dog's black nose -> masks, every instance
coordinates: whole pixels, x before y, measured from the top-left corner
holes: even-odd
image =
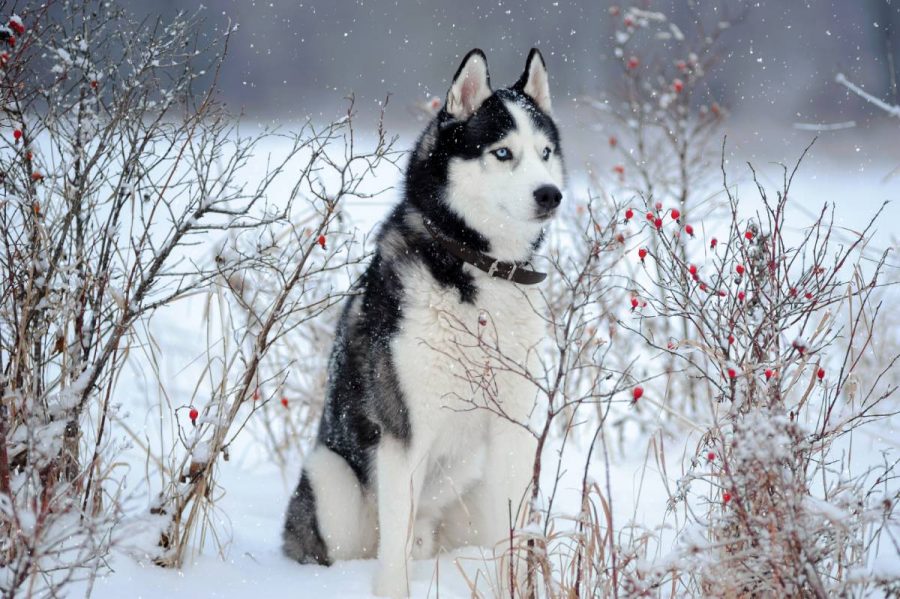
[[[560,204],[562,197],[561,191],[555,185],[545,185],[538,188],[534,191],[534,198],[540,209],[544,211],[549,211],[556,208]]]

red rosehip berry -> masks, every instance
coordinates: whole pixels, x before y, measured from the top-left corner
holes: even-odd
[[[806,292],[805,294],[805,298],[808,300],[812,300],[814,296],[813,295],[811,292]]]
[[[635,70],[636,69],[640,66],[640,62],[638,58],[636,56],[632,56],[628,59],[627,64],[627,68],[631,70]]]
[[[737,264],[735,268],[736,272],[739,276],[743,275],[745,271],[745,267],[741,264]]]
[[[753,231],[748,229],[745,233],[744,235],[747,240],[752,240],[754,236],[754,235]]]
[[[281,400],[281,404],[284,408],[288,408],[289,404],[289,401],[287,397],[282,397]]]
[[[654,221],[655,217],[656,216],[652,213],[654,212],[647,212],[646,217],[648,221]]]
[[[91,88],[96,90],[98,87],[99,83],[97,80],[93,80],[90,82],[90,86]]]
[[[23,134],[21,130],[16,128],[13,132],[13,136],[15,141],[19,141],[22,138]]]
[[[688,269],[690,274],[693,276],[697,276],[697,268],[694,264],[690,264]]]
[[[657,230],[661,230],[663,223],[662,219],[657,217],[654,221],[654,225]]]
[[[637,297],[632,297],[630,301],[632,309],[633,310],[637,308],[639,304],[639,299],[638,301]]]
[[[195,408],[191,408],[189,412],[189,417],[192,422],[192,424],[196,424],[196,421],[199,416],[199,411]]]
[[[825,369],[820,367],[817,371],[817,376],[820,381],[824,379],[825,373]]]
[[[633,388],[633,401],[636,402],[643,396],[644,391],[642,387],[641,386],[637,386]]]
[[[733,379],[736,378],[737,374],[737,370],[733,367],[728,367],[727,372],[729,379]]]
[[[634,215],[633,210],[629,208],[625,212],[625,218],[626,222],[631,219],[632,219]]]
[[[648,250],[645,248],[640,248],[638,252],[641,262],[643,262],[648,254]]]
[[[730,345],[734,344],[735,340],[735,339],[734,335],[730,334],[729,333],[728,340],[729,345]]]
[[[655,208],[657,212],[661,211],[663,207],[663,206],[662,202],[657,201],[655,204]]]
[[[701,282],[699,286],[700,290],[705,292],[706,290],[707,292],[707,287],[705,283],[703,282]]]
[[[21,18],[17,16],[14,16],[9,19],[8,26],[13,31],[18,35],[22,35],[25,31],[24,23],[22,22]]]
[[[737,295],[739,302],[743,302],[745,299],[745,292],[743,291],[739,291]]]
[[[610,136],[608,141],[609,145],[612,149],[616,147],[618,142],[616,137],[614,136]]]
[[[709,462],[711,462],[715,460],[716,454],[713,452],[711,451],[707,454],[707,458]]]
[[[728,492],[724,492],[722,496],[723,502],[726,504],[730,501],[732,497],[730,493]]]
[[[684,227],[685,231],[689,236],[694,237],[694,230],[692,226],[693,225],[688,224]]]
[[[767,369],[764,371],[764,375],[767,381],[771,379],[775,372],[771,369]]]
[[[625,168],[624,165],[615,165],[612,170],[621,178],[624,177],[625,172]]]
[[[791,287],[789,290],[789,294],[791,297],[795,297],[797,294],[798,293],[796,288],[795,287]]]
[[[680,211],[677,209],[671,209],[670,213],[673,220],[678,221],[680,217]]]
[[[320,234],[317,239],[317,243],[324,251],[326,248],[326,238],[324,234]]]
[[[715,249],[718,243],[717,239],[716,238],[712,238],[710,242],[710,247],[711,249]]]
[[[672,84],[672,88],[675,93],[679,93],[683,91],[684,86],[684,82],[680,79],[676,78],[673,82]]]

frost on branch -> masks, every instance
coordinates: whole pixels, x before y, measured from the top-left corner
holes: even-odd
[[[214,500],[216,466],[255,409],[243,409],[263,381],[283,379],[288,363],[265,369],[272,344],[328,309],[340,299],[328,277],[359,258],[341,215],[342,199],[376,193],[367,183],[376,165],[396,159],[389,139],[380,127],[372,147],[363,148],[354,139],[352,106],[331,125],[306,124],[300,131],[277,133],[285,152],[269,156],[257,170],[247,168],[253,155],[262,155],[275,133],[241,134],[237,119],[216,102],[215,77],[199,78],[220,71],[231,34],[199,35],[200,14],[179,16],[168,22],[138,24],[113,2],[84,2],[24,11],[1,32],[0,96],[10,134],[0,158],[0,275],[0,593],[5,597],[65,594],[66,584],[103,572],[110,547],[122,543],[167,565],[180,565],[188,543],[202,540],[219,519],[204,519]],[[154,314],[202,295],[226,305],[221,322],[207,324],[223,341],[208,352],[208,371],[220,376],[207,398],[179,395],[159,369],[159,347],[149,322]],[[155,444],[129,429],[123,419],[122,377],[131,376],[138,356],[147,357],[144,375],[160,396],[159,421],[171,424],[174,437]],[[135,515],[119,453],[133,442],[143,450],[159,495],[148,511]],[[315,238],[329,234],[328,255]],[[271,194],[282,189],[293,190],[274,201]],[[12,35],[22,35],[12,52]]]

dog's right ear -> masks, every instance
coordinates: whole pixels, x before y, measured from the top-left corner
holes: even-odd
[[[485,54],[479,49],[472,49],[464,58],[454,77],[453,82],[448,93],[445,106],[447,113],[457,119],[464,120],[470,117],[492,93]]]

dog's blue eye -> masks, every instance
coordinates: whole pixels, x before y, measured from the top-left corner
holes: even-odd
[[[552,153],[552,151],[550,147],[545,147],[543,151],[542,156],[543,160],[546,161],[548,160]]]
[[[512,152],[506,147],[501,147],[491,152],[498,160],[503,161],[507,161],[513,158]]]

